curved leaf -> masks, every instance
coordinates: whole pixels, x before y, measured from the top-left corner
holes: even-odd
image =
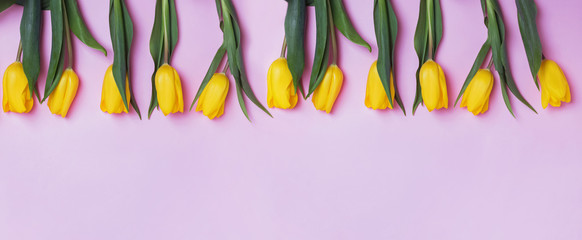
[[[204,78],[199,88],[191,105],[190,110],[191,111],[194,105],[199,98],[202,92],[206,86],[209,81],[217,70],[226,52],[224,45],[221,45],[219,49],[218,49]]]
[[[308,93],[306,97],[309,97],[315,90],[320,83],[327,67],[329,54],[328,55],[329,49],[329,44],[328,37],[329,27],[327,5],[327,1],[315,1],[316,30],[316,42],[314,58],[309,85]]]
[[[71,30],[75,35],[80,40],[86,45],[90,47],[100,51],[107,55],[105,48],[98,43],[93,37],[87,27],[79,11],[78,5],[76,0],[65,0],[65,7],[67,12]]]
[[[30,95],[36,93],[38,99],[40,99],[36,86],[40,70],[40,60],[39,43],[40,37],[41,15],[41,0],[24,0],[24,8],[20,27],[20,31],[23,51],[23,65],[24,71],[29,83],[29,87]]]
[[[477,56],[473,65],[462,87],[454,104],[455,107],[457,103],[460,100],[464,93],[466,89],[480,68],[484,61],[488,53],[491,49],[491,45],[490,44],[488,39],[483,45]]]
[[[154,71],[152,74],[151,78],[152,92],[151,96],[150,105],[148,109],[148,118],[150,118],[153,111],[158,105],[157,98],[157,93],[155,87],[155,76],[157,69],[161,66],[163,51],[163,44],[162,21],[162,17],[161,0],[156,0],[155,14],[153,27],[150,39],[150,53],[153,59],[154,63]]]
[[[537,79],[537,75],[542,62],[542,46],[536,23],[537,10],[536,3],[532,0],[516,0],[516,2],[518,13],[518,19],[521,36],[523,41],[527,56],[529,65],[535,85],[539,90],[539,85]]]
[[[51,1],[50,11],[51,13],[52,41],[51,54],[44,92],[44,96],[41,102],[43,102],[47,99],[58,84],[63,71],[64,59],[62,59],[64,55],[63,43],[64,35],[64,19],[62,1],[60,0]]]
[[[110,14],[109,16],[110,32],[113,48],[114,58],[112,70],[115,82],[122,98],[124,104],[127,109],[129,109],[129,105],[127,100],[125,79],[126,79],[128,67],[128,57],[129,47],[127,43],[124,14],[123,8],[120,0],[112,0],[112,4],[110,6]]]
[[[302,78],[305,62],[304,38],[305,30],[305,13],[306,9],[305,0],[289,0],[285,21],[285,36],[288,48],[287,53],[287,60],[290,71],[291,72],[295,89],[295,93],[299,89],[301,93],[305,96],[302,85],[301,76]]]
[[[348,39],[354,43],[361,45],[367,48],[371,53],[371,47],[358,33],[353,26],[352,23],[347,15],[346,11],[342,2],[342,0],[330,0],[330,5],[332,12],[334,22],[337,29]]]
[[[413,105],[413,116],[417,108],[423,102],[419,77],[420,69],[425,61],[426,63],[428,52],[428,37],[427,14],[427,7],[426,0],[421,0],[419,10],[419,16],[415,33],[414,38],[414,42],[415,50],[418,56],[419,64],[416,74],[416,90],[415,97]]]

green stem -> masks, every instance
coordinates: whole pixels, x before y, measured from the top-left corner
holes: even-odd
[[[490,72],[493,64],[493,58],[491,58],[488,64],[487,70],[488,69]]]
[[[23,49],[22,46],[22,41],[19,41],[18,51],[17,53],[16,60],[17,62],[21,62],[21,57]]]
[[[428,35],[428,46],[429,48],[428,57],[431,61],[432,60],[434,56],[434,45],[432,25],[432,19],[434,11],[434,6],[433,0],[427,0],[427,15]]]
[[[332,49],[332,64],[337,64],[338,54],[337,44],[336,33],[335,25],[333,19],[333,17],[331,9],[331,5],[329,0],[327,0],[327,2],[328,8],[327,6],[328,13],[328,17],[330,26]]]
[[[162,28],[163,32],[163,36],[164,54],[163,63],[168,63],[169,61],[169,31],[168,27],[169,23],[168,20],[169,16],[169,0],[162,0],[162,22],[163,26]]]
[[[280,57],[283,58],[285,57],[285,53],[287,48],[287,43],[286,38],[285,36],[283,43],[281,51],[281,53]]]
[[[63,7],[64,23],[66,41],[68,58],[67,66],[68,68],[72,68],[74,60],[74,56],[73,52],[72,41],[71,32],[69,23],[67,9],[66,9],[64,0],[62,2]]]
[[[227,74],[226,73],[229,68],[229,63],[228,58],[227,60],[224,67],[222,71],[223,74]]]

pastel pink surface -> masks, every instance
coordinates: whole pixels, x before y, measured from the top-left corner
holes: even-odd
[[[514,1],[500,1],[505,14],[511,67],[520,90],[540,113],[536,115],[512,97],[517,119],[511,117],[504,105],[498,82],[493,89],[489,112],[478,117],[459,107],[431,113],[421,106],[414,117],[410,114],[414,94],[417,59],[413,46],[413,36],[418,14],[418,1],[393,0],[400,21],[397,51],[397,81],[409,116],[404,117],[400,111],[373,111],[364,106],[365,83],[369,68],[377,54],[373,25],[372,1],[343,0],[361,36],[374,46],[372,54],[340,36],[340,64],[345,76],[343,89],[331,115],[315,110],[310,100],[300,102],[294,110],[272,110],[273,120],[247,101],[253,124],[247,121],[239,108],[234,87],[230,90],[224,116],[212,122],[200,113],[190,112],[165,117],[157,110],[150,120],[139,121],[133,110],[130,115],[108,115],[99,110],[102,80],[106,69],[113,61],[107,18],[109,1],[83,1],[78,2],[91,31],[110,53],[107,57],[75,40],[76,70],[82,83],[67,119],[51,114],[47,106],[37,104],[29,115],[0,114],[0,239],[109,240],[199,239],[308,240],[375,239],[426,240],[550,239],[571,240],[582,239],[582,152],[580,139],[582,110],[577,98],[582,95],[579,80],[581,76],[582,29],[575,24],[582,21],[582,2],[573,0],[537,0],[544,53],[562,66],[571,86],[573,102],[561,108],[542,109],[540,95],[532,81],[519,32]],[[177,1],[181,37],[172,64],[181,74],[186,106],[190,104],[221,40],[214,1]],[[283,25],[286,3],[280,0],[236,1],[235,5],[242,25],[245,63],[254,92],[266,105],[266,76],[269,65],[277,58],[284,33]],[[436,58],[446,72],[450,100],[455,98],[486,35],[479,1],[442,0],[445,35]],[[135,96],[143,113],[147,112],[151,91],[150,78],[154,67],[149,52],[149,38],[153,21],[154,1],[127,0],[135,25],[132,67]],[[13,7],[0,14],[0,67],[3,71],[13,61],[18,43],[19,25],[22,8]],[[45,12],[42,51],[44,55],[39,88],[43,89],[50,48],[50,16]],[[315,24],[311,8],[308,21],[306,85],[313,56]]]

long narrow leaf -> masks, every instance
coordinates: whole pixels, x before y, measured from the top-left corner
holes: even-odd
[[[40,70],[40,58],[39,43],[40,37],[41,15],[41,0],[25,0],[23,14],[20,27],[20,31],[23,51],[23,65],[24,71],[29,83],[29,89],[31,97],[34,92],[39,100],[40,98],[36,86]]]
[[[537,10],[536,3],[532,0],[516,0],[516,2],[518,13],[518,19],[521,36],[523,41],[531,72],[535,85],[539,90],[539,85],[536,77],[542,62],[542,47],[540,38],[536,22]]]
[[[285,36],[288,48],[287,53],[288,66],[292,75],[295,91],[295,92],[299,89],[301,93],[305,96],[302,85],[301,78],[302,77],[305,63],[304,36],[305,32],[305,15],[306,7],[305,0],[289,0],[285,21]]]
[[[316,42],[315,51],[311,74],[309,85],[308,93],[306,97],[309,97],[315,90],[319,84],[319,81],[321,73],[321,69],[325,69],[327,65],[325,60],[328,56],[327,50],[328,42],[328,35],[329,31],[327,9],[327,1],[315,1],[316,31]],[[321,79],[323,78],[321,75]]]
[[[221,45],[219,49],[218,49],[204,78],[199,88],[191,105],[190,110],[191,111],[194,105],[199,98],[202,92],[212,77],[216,72],[226,52],[224,45]]]
[[[466,89],[480,68],[484,61],[487,55],[491,48],[491,46],[489,42],[489,40],[487,40],[483,45],[477,56],[467,77],[462,88],[459,93],[455,102],[454,106],[456,106],[457,102],[460,100],[464,93]]]
[[[416,74],[416,91],[413,106],[413,115],[414,115],[419,105],[423,102],[419,77],[420,69],[424,63],[427,59],[428,37],[427,14],[427,7],[426,0],[421,0],[419,10],[419,16],[415,33],[414,38],[414,44],[416,52],[418,57],[419,63]]]
[[[354,43],[366,47],[371,53],[371,47],[359,34],[355,29],[347,14],[344,6],[342,0],[330,0],[330,5],[332,12],[334,22],[337,29],[348,39]]]
[[[62,1],[60,0],[51,1],[50,11],[51,13],[52,41],[50,61],[45,85],[44,96],[41,102],[44,102],[56,87],[61,79],[56,76],[63,71],[62,66],[58,66],[61,61],[62,52],[65,50],[63,48],[64,30],[63,10]]]
[[[85,44],[90,47],[96,49],[100,51],[105,55],[107,55],[105,48],[98,43],[91,34],[86,25],[79,11],[77,0],[65,0],[65,7],[67,12],[71,30],[75,35],[80,40]]]

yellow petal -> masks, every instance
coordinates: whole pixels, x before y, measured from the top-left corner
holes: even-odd
[[[422,65],[419,75],[419,77],[421,88],[421,92],[423,99],[423,101],[429,112],[443,107],[448,108],[448,98],[446,88],[446,83],[444,73],[441,68],[436,62],[430,60]]]
[[[446,81],[445,77],[444,72],[441,67],[441,66],[437,64],[439,72],[439,76],[441,92],[441,96],[440,103],[441,103],[439,107],[442,108],[448,109],[448,94]]]
[[[126,108],[119,90],[114,78],[112,68],[113,65],[110,65],[107,70],[104,78],[102,90],[102,94],[100,107],[103,112],[106,112],[111,114],[116,113],[121,113],[123,112],[128,113],[128,109]],[[128,105],[131,100],[131,96],[129,86],[129,80],[126,74],[125,89]]]
[[[365,103],[367,107],[375,110],[380,109],[393,108],[389,101],[384,87],[378,72],[377,65],[377,60],[372,65],[370,69],[367,82]],[[395,91],[394,88],[394,81],[393,76],[391,71],[390,76],[390,87],[391,97],[394,102]]]
[[[279,58],[271,65],[269,69],[267,78],[268,86],[268,104],[270,108],[274,107],[284,109],[290,109],[294,108],[297,102],[298,98],[293,82],[293,79],[286,60],[285,58]]]
[[[20,113],[27,113],[32,109],[33,105],[33,99],[29,90],[28,80],[27,79],[23,69],[22,63],[18,62],[14,62],[7,68],[5,73],[3,77],[3,108],[5,112],[10,111]]]
[[[181,82],[178,74],[176,70],[172,67],[167,64],[163,64],[157,71],[155,77],[155,86],[157,93],[157,98],[159,107],[166,116],[170,114],[170,113],[183,112],[183,100]]]
[[[58,84],[49,97],[47,105],[53,114],[61,115],[62,117],[66,117],[69,109],[76,95],[79,83],[78,75],[71,69],[69,68],[64,71]]]
[[[312,101],[317,110],[322,110],[330,113],[337,98],[341,89],[343,82],[343,74],[340,68],[337,65],[333,64],[328,67],[321,83],[314,92],[313,96]]]
[[[217,118],[221,116],[224,112],[225,101],[228,93],[229,87],[229,81],[224,73],[215,73],[212,77],[207,84],[202,92],[197,104],[196,111],[202,111],[204,115],[211,119]]]
[[[571,102],[571,95],[569,85],[565,76],[562,70],[556,62],[547,59],[542,61],[538,75],[540,82],[542,94],[542,105],[545,109],[549,104],[555,107],[561,106],[561,102]]]
[[[469,84],[463,96],[461,107],[467,107],[467,110],[471,112],[476,115],[483,113],[488,109],[488,105],[491,91],[492,91],[494,81],[493,74],[487,69],[480,69],[475,75]]]

